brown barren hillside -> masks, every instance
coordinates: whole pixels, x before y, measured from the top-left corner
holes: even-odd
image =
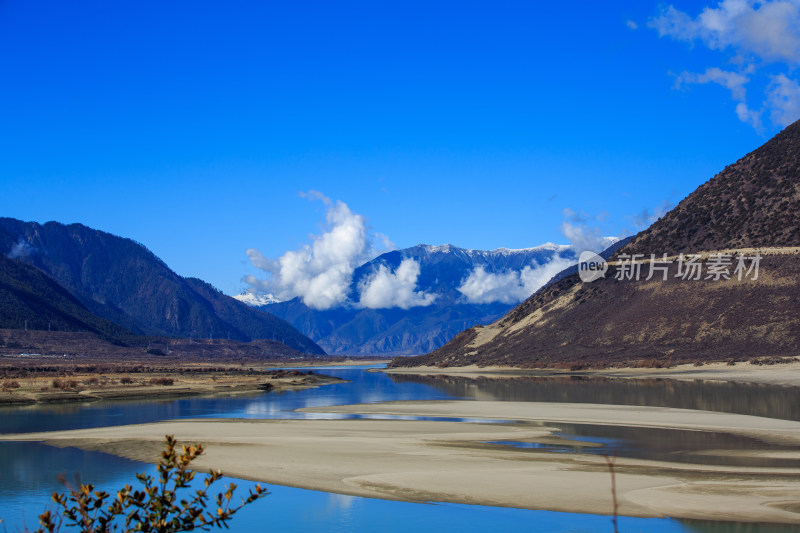
[[[562,366],[580,367],[643,363],[655,365],[683,362],[800,355],[800,122],[796,123],[698,188],[671,211],[614,255],[606,277],[585,284],[575,273],[541,289],[501,319],[489,326],[467,329],[442,348],[423,356],[395,359],[391,366],[460,366],[467,365]],[[686,263],[681,263],[678,254],[699,254],[700,279],[684,279]],[[669,271],[657,270],[648,282],[651,254],[669,255],[666,263],[656,263]],[[618,279],[622,270],[631,275],[633,254],[640,254],[640,279]],[[748,268],[758,262],[758,274],[735,271],[740,258]],[[714,276],[715,267],[726,275]]]
[[[649,228],[638,235],[623,251],[627,253],[658,254],[755,247],[788,247],[800,245],[800,120],[788,127],[764,145],[728,167],[696,190]]]

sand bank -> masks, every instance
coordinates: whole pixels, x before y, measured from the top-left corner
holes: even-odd
[[[670,368],[618,368],[574,371],[538,369],[534,370],[514,367],[491,366],[481,367],[475,365],[443,368],[429,367],[390,368],[381,371],[394,374],[435,375],[445,375],[471,377],[491,377],[546,376],[594,376],[627,378],[657,378],[687,380],[733,381],[737,382],[758,383],[791,386],[800,386],[800,361],[791,363],[768,365],[754,365],[747,362],[739,362],[732,366],[725,363],[709,363],[699,367],[690,364],[680,365]]]
[[[673,409],[600,405],[462,401],[403,402],[308,409],[317,412],[414,415],[517,420],[509,425],[407,420],[191,420],[106,428],[7,436],[2,440],[37,440],[60,446],[72,446],[103,451],[138,460],[155,462],[164,434],[173,434],[183,441],[207,444],[207,454],[200,458],[197,466],[222,469],[228,475],[283,485],[362,496],[413,501],[439,501],[601,514],[611,513],[610,477],[603,457],[585,454],[552,454],[485,443],[489,441],[520,441],[545,439],[555,430],[546,426],[548,421],[587,421],[591,423],[730,431],[800,445],[800,423],[741,415]],[[620,514],[647,517],[665,516],[706,519],[797,523],[800,509],[800,469],[737,467],[674,463],[618,458],[616,466]]]

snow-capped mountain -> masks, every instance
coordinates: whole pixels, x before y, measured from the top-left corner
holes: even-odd
[[[347,305],[334,309],[314,310],[302,303],[299,298],[279,303],[259,303],[275,298],[243,293],[237,298],[286,320],[332,354],[384,354],[398,355],[426,353],[441,346],[461,331],[477,324],[487,324],[498,318],[566,268],[577,263],[577,253],[572,246],[547,243],[537,247],[520,249],[471,250],[447,244],[436,246],[422,244],[412,247],[385,253],[355,269]],[[382,307],[364,298],[365,290],[378,276],[389,276],[399,271],[401,264],[413,260],[419,268],[414,291],[426,298],[419,298],[420,305]]]
[[[261,307],[270,304],[278,303],[282,300],[276,298],[271,294],[257,294],[248,290],[244,290],[238,294],[233,296],[233,298],[253,307]]]
[[[577,255],[571,246],[547,243],[537,247],[521,249],[500,248],[488,251],[462,248],[448,244],[436,246],[422,244],[412,247],[385,253],[356,269],[354,273],[350,299],[356,303],[360,299],[359,288],[382,267],[394,272],[404,260],[412,259],[420,265],[420,273],[417,279],[417,290],[427,294],[436,295],[437,304],[490,303],[495,302],[518,303],[561,270],[577,262]],[[484,274],[484,282],[496,284],[505,281],[507,286],[510,279],[497,280],[501,276],[508,278],[509,273],[521,273],[526,267],[531,271],[541,272],[544,278],[537,286],[531,285],[530,292],[515,298],[471,298],[475,291],[466,290],[464,285],[477,270]]]

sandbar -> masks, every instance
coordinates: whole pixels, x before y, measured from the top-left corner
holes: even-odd
[[[443,375],[469,377],[488,377],[499,378],[529,376],[590,376],[624,378],[656,378],[682,380],[728,381],[732,382],[755,383],[790,386],[800,386],[800,361],[780,364],[764,365],[755,365],[749,362],[740,361],[733,365],[723,362],[707,363],[701,366],[690,364],[683,364],[668,368],[647,368],[625,367],[571,371],[560,369],[529,369],[517,367],[497,366],[482,366],[472,365],[461,367],[401,367],[379,370],[391,374],[434,375]]]
[[[800,447],[800,422],[714,412],[650,407],[520,402],[445,401],[419,401],[308,408],[322,417],[336,413],[511,420],[507,423],[478,423],[432,420],[367,419],[244,420],[230,419],[179,420],[159,423],[66,431],[1,436],[0,440],[35,440],[53,445],[98,450],[141,461],[156,462],[164,434],[172,434],[185,443],[202,442],[208,450],[196,463],[200,469],[218,468],[230,476],[269,483],[360,496],[420,502],[450,502],[597,514],[612,513],[611,478],[604,458],[597,455],[544,453],[486,443],[545,439],[555,431],[546,423],[560,421],[600,424],[724,431]],[[615,466],[620,515],[756,522],[796,523],[800,515],[800,468],[740,467],[665,462],[619,457]]]

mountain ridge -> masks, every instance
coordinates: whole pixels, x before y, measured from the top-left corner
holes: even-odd
[[[0,250],[7,250],[19,260],[36,268],[59,284],[94,314],[125,327],[136,334],[176,337],[226,337],[245,342],[257,339],[283,338],[289,347],[303,353],[322,355],[324,351],[284,321],[267,313],[261,313],[223,294],[201,280],[181,277],[170,269],[163,261],[140,243],[80,224],[67,225],[52,221],[42,224],[0,217]]]

